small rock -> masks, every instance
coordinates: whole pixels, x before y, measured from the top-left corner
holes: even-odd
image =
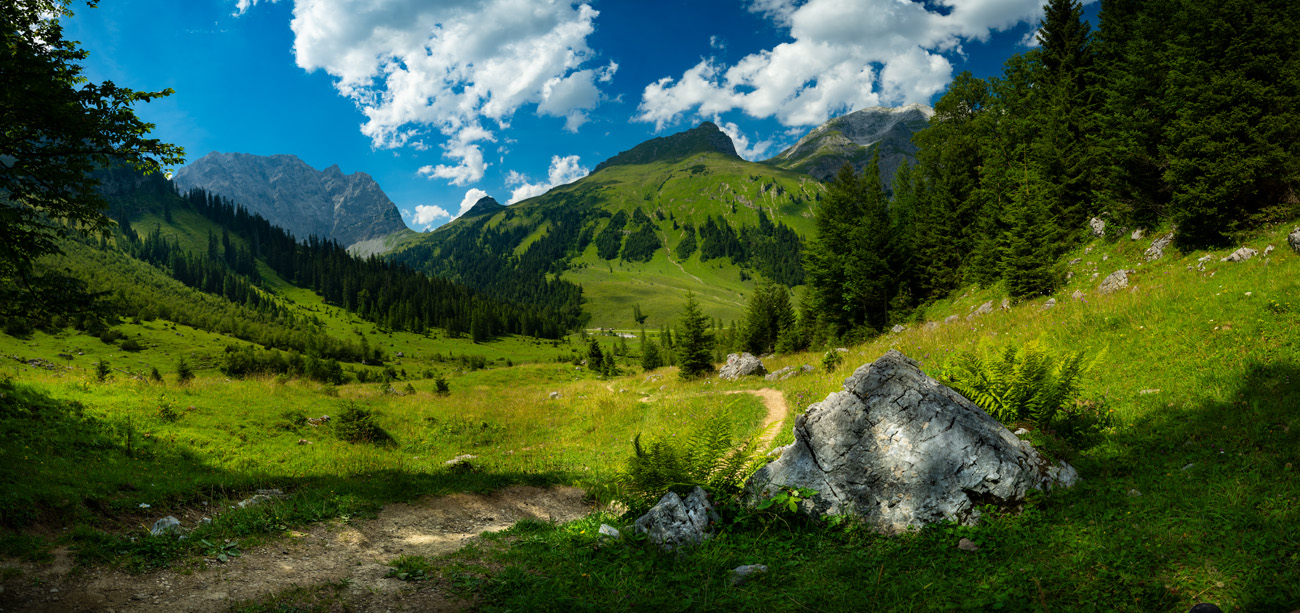
[[[1215,605],[1210,603],[1200,603],[1193,606],[1188,613],[1223,613],[1221,609]]]
[[[1109,254],[1105,254],[1102,258],[1102,261],[1108,261],[1109,257]]]
[[[977,316],[987,314],[993,311],[993,301],[988,301],[981,305],[973,312],[966,317],[967,322],[968,321]]]
[[[561,393],[557,391],[553,391],[549,393],[549,398],[553,400],[555,399],[559,399],[561,397]]]
[[[173,516],[168,516],[156,521],[150,531],[152,536],[158,536],[180,532],[181,525],[178,519]]]
[[[1144,253],[1144,260],[1149,262],[1159,259],[1163,256],[1163,250],[1171,244],[1175,235],[1173,231],[1168,234],[1155,240]]]
[[[602,537],[616,540],[620,540],[622,536],[619,530],[607,524],[602,523],[599,528],[599,533]]]
[[[1001,302],[1000,308],[1003,310],[1009,310],[1011,305],[1008,297],[1004,297]]]
[[[1297,254],[1300,254],[1300,226],[1297,226],[1288,236],[1288,243]]]
[[[1069,265],[1074,265],[1079,264],[1082,260],[1082,258],[1075,258],[1071,260],[1070,259]]]
[[[1268,257],[1271,253],[1275,248],[1275,246],[1270,244],[1265,249],[1263,253],[1263,256]]]
[[[1018,436],[1022,435],[1029,434],[1030,431],[1024,428],[1019,428],[1012,433]]]
[[[944,323],[946,324],[951,323],[958,321],[959,317],[956,315],[950,315],[944,319]]]
[[[1182,471],[1186,471],[1194,467],[1195,463],[1188,463],[1188,464],[1181,468]]]
[[[891,332],[895,334],[900,333],[906,330],[907,328],[900,324],[896,324],[891,328]]]
[[[1152,389],[1145,389],[1138,391],[1139,395],[1145,395],[1159,393],[1162,389],[1154,388]]]
[[[670,491],[661,498],[659,502],[644,515],[636,520],[633,528],[639,533],[646,534],[651,542],[657,544],[665,551],[671,551],[684,546],[698,545],[712,536],[716,522],[720,519],[704,490],[697,486],[684,500],[675,493]]]
[[[1089,220],[1089,226],[1094,236],[1099,238],[1105,236],[1105,222],[1098,218],[1094,217]]]
[[[961,538],[958,544],[958,548],[964,551],[976,552],[980,549],[978,545],[972,541],[966,538]]]
[[[1257,250],[1246,247],[1242,247],[1228,256],[1220,259],[1220,262],[1240,262],[1248,260],[1259,254]]]
[[[1080,290],[1075,290],[1071,296],[1074,300],[1082,300],[1086,295]]]
[[[1132,489],[1128,490],[1127,495],[1131,497],[1139,497],[1142,495],[1140,491],[1134,488],[1135,489]]]
[[[743,565],[733,569],[730,573],[730,584],[733,586],[738,586],[757,576],[762,575],[767,573],[769,569],[766,565],[756,564],[751,565]]]
[[[719,378],[727,380],[736,380],[744,376],[757,375],[763,375],[768,372],[760,359],[747,352],[728,354],[726,364],[719,370]]]
[[[839,347],[841,348],[836,348],[836,352],[843,353],[847,353],[849,350],[847,348]]]
[[[1112,273],[1105,278],[1098,287],[1099,294],[1108,294],[1128,287],[1127,270],[1121,269]]]
[[[463,463],[467,464],[470,460],[478,458],[476,455],[468,454],[461,454],[443,463],[445,466],[452,467]]]
[[[305,439],[299,439],[298,443],[296,444],[301,445],[308,445],[313,444],[313,442],[309,440]]]
[[[1211,254],[1207,254],[1197,259],[1197,261],[1202,263],[1211,261],[1215,257]]]
[[[1140,228],[1133,230],[1131,236],[1131,240],[1136,241],[1141,239],[1144,235],[1144,230]]]
[[[1044,304],[1042,308],[1045,310],[1054,307],[1056,304],[1056,298],[1049,298]]]
[[[1084,252],[1085,254],[1089,254],[1093,251],[1093,247],[1094,246],[1090,245],[1085,248]]]

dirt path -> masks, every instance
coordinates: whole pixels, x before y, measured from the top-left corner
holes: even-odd
[[[73,574],[69,553],[60,551],[52,565],[24,565],[22,576],[5,578],[0,585],[0,611],[76,611],[211,612],[227,610],[234,602],[262,597],[297,586],[314,586],[329,582],[348,581],[345,600],[356,611],[455,611],[470,604],[443,594],[430,583],[408,583],[385,577],[389,561],[401,554],[435,556],[456,551],[485,531],[505,529],[525,517],[556,522],[577,519],[592,511],[580,488],[564,487],[545,489],[516,485],[490,495],[457,494],[384,507],[378,518],[347,523],[326,523],[247,552],[225,564],[211,563],[206,570],[190,571],[175,568],[137,576],[100,568]]]
[[[765,388],[757,390],[738,390],[726,392],[730,394],[737,394],[746,393],[755,395],[761,398],[767,410],[762,427],[764,431],[759,441],[759,448],[763,449],[772,442],[778,433],[780,424],[784,422],[789,412],[788,406],[781,391],[769,388]]]

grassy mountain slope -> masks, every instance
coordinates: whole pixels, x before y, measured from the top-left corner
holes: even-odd
[[[772,446],[788,443],[796,414],[838,388],[850,370],[895,347],[939,375],[959,350],[989,351],[1036,342],[1051,352],[1083,351],[1091,367],[1082,381],[1082,406],[1104,419],[1097,430],[1071,447],[1049,447],[1078,467],[1083,481],[1071,489],[1034,499],[1019,513],[989,512],[978,526],[939,526],[887,539],[853,527],[726,511],[720,535],[686,556],[665,555],[638,542],[601,543],[595,529],[603,522],[622,527],[633,519],[600,513],[567,525],[524,522],[486,546],[431,561],[430,581],[408,583],[403,598],[435,589],[463,594],[484,608],[651,609],[682,607],[709,610],[844,610],[869,605],[878,610],[965,610],[1178,611],[1207,600],[1231,611],[1287,611],[1300,606],[1300,485],[1295,451],[1300,444],[1300,257],[1285,246],[1286,224],[1248,242],[1281,249],[1242,263],[1218,262],[1228,251],[1169,254],[1157,262],[1141,262],[1145,241],[1096,242],[1065,257],[1081,259],[1050,310],[1040,299],[966,319],[981,303],[1001,300],[1000,288],[971,288],[927,309],[927,321],[849,350],[844,367],[779,381],[678,382],[672,368],[601,381],[561,363],[467,372],[453,379],[451,396],[437,396],[430,381],[413,381],[411,392],[388,393],[373,384],[322,385],[300,380],[231,380],[204,372],[189,386],[149,383],[121,375],[97,384],[78,355],[68,371],[9,362],[19,389],[0,397],[0,455],[11,468],[0,491],[0,553],[34,556],[53,543],[73,544],[80,559],[142,568],[205,556],[200,540],[237,539],[241,547],[284,537],[289,528],[340,516],[356,519],[386,503],[432,493],[492,489],[508,483],[576,483],[608,496],[610,476],[632,452],[631,438],[676,435],[710,413],[726,416],[737,435],[752,434],[762,408],[727,391],[774,387],[794,409]],[[367,408],[393,444],[344,443],[333,428],[298,425],[293,412],[336,415],[350,405]],[[30,360],[82,345],[37,333],[25,340],[0,335],[0,353]],[[142,537],[139,526],[169,513],[184,518],[194,537],[185,541]],[[261,487],[281,487],[290,497],[258,508],[213,513]],[[731,587],[728,570],[754,562],[771,568],[751,586]],[[1099,280],[1118,268],[1131,268],[1130,290],[1101,296]],[[818,352],[771,357],[768,369],[819,362]],[[450,469],[443,462],[462,453],[476,454],[475,471]],[[32,571],[14,570],[2,578],[12,591]],[[350,594],[338,590],[326,608],[345,608]],[[196,526],[193,511],[214,514],[212,526]],[[978,553],[956,549],[961,537],[980,545]]]
[[[459,219],[395,250],[393,258],[433,273],[447,275],[474,285],[469,259],[499,253],[508,266],[542,271],[554,277],[582,285],[590,327],[631,327],[631,304],[639,302],[649,317],[645,325],[655,327],[675,320],[686,290],[699,294],[706,314],[726,320],[739,319],[751,280],[756,271],[752,265],[744,269],[725,257],[700,262],[700,250],[682,259],[677,250],[688,223],[699,230],[708,218],[726,222],[731,227],[758,226],[760,212],[771,222],[784,224],[801,236],[808,237],[814,229],[813,206],[824,188],[807,176],[749,162],[724,152],[708,151],[677,158],[634,164],[623,163],[607,166],[576,182],[506,208],[492,215]],[[603,231],[620,211],[630,218],[623,235],[629,235],[648,225],[659,245],[647,262],[601,258],[591,242]],[[638,209],[649,220],[638,223],[633,218]],[[529,253],[541,242],[548,250]]]

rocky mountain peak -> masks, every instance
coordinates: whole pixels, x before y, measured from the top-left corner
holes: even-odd
[[[676,160],[695,154],[713,152],[739,158],[731,139],[714,123],[706,121],[689,130],[668,136],[651,139],[598,164],[593,173],[612,166],[649,164],[654,162]]]
[[[213,152],[176,171],[172,181],[183,191],[198,188],[223,196],[262,216],[300,239],[313,235],[337,241],[347,246],[407,229],[397,208],[370,176],[361,172],[345,175],[337,163],[319,172],[293,154],[261,156],[251,154]]]
[[[858,110],[833,119],[811,131],[795,144],[764,163],[809,174],[820,180],[830,180],[847,161],[859,172],[868,164],[875,150],[879,149],[881,157],[880,165],[882,178],[887,186],[891,184],[898,167],[906,160],[914,160],[917,149],[911,141],[913,134],[927,126],[934,113],[933,108],[920,104],[911,104],[899,107],[871,107]]]
[[[478,217],[476,216],[493,214],[506,207],[490,196],[484,196],[477,201],[466,213],[461,216],[463,218]]]

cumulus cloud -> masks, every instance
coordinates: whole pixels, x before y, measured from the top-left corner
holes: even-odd
[[[516,185],[507,204],[513,204],[525,199],[541,195],[557,186],[574,182],[588,175],[590,171],[580,164],[579,156],[573,155],[562,157],[557,155],[552,157],[546,182],[530,183],[527,176],[512,170],[507,176],[506,181],[507,185]]]
[[[715,115],[713,120],[720,130],[731,139],[738,155],[747,160],[754,161],[767,158],[767,153],[772,147],[774,142],[770,139],[759,141],[751,145],[748,137],[743,134],[735,122],[725,122]]]
[[[476,188],[472,188],[467,191],[460,204],[459,210],[454,217],[459,217],[467,212],[480,200],[488,195],[484,190]]]
[[[260,0],[237,0],[235,12],[234,11],[233,16],[241,16],[250,9],[258,4]],[[280,0],[265,0],[270,3],[275,3]]]
[[[452,216],[443,208],[431,205],[416,205],[414,214],[411,217],[411,223],[417,226],[421,226],[424,231],[429,229],[441,220],[449,220]]]
[[[885,104],[926,102],[952,79],[952,65],[944,54],[959,52],[962,41],[986,40],[993,31],[1004,30],[1039,16],[1042,0],[933,0],[940,10],[931,10],[919,2],[894,0],[859,0],[852,2],[833,0],[752,0],[747,7],[788,31],[791,41],[748,55],[729,67],[707,57],[677,78],[665,77],[644,88],[637,118],[662,128],[690,111],[706,117],[737,109],[757,118],[774,117],[787,126],[819,125],[833,116],[852,109]]]
[[[452,163],[424,166],[419,174],[463,186],[481,179],[487,166],[479,142],[495,140],[495,132],[509,127],[513,114],[526,105],[535,105],[537,114],[564,119],[566,129],[576,131],[603,99],[599,84],[610,82],[618,65],[589,66],[596,56],[586,43],[599,13],[588,5],[565,0],[388,0],[380,3],[357,0],[296,0],[293,19],[294,51],[298,66],[308,71],[323,70],[334,78],[337,92],[353,101],[367,118],[360,128],[376,148],[429,147],[428,140],[440,141],[445,159]]]

